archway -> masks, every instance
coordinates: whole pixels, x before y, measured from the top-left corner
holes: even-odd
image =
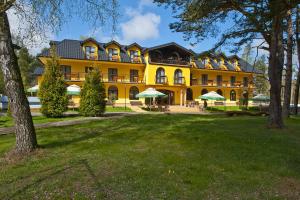
[[[187,88],[187,89],[186,93],[187,91],[186,97],[187,102],[188,101],[192,101],[193,99],[193,90],[191,88]]]

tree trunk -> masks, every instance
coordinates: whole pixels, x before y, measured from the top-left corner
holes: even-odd
[[[293,32],[292,19],[291,15],[292,13],[290,9],[287,13],[287,24],[288,22],[287,31],[287,35],[288,33],[287,40],[287,51],[286,56],[287,54],[286,61],[287,59],[286,69],[285,82],[284,97],[283,108],[282,113],[284,118],[288,118],[290,114],[290,107],[291,95],[292,75],[292,67],[293,47]]]
[[[17,153],[24,154],[22,153],[27,153],[33,150],[37,147],[37,143],[36,136],[28,101],[25,94],[20,72],[17,61],[17,58],[14,51],[11,37],[10,28],[6,12],[2,12],[0,15],[0,61],[1,67],[4,77],[5,87],[6,93],[8,97],[11,111],[15,123],[16,145],[15,149]]]
[[[283,35],[282,28],[282,17],[278,16],[274,16],[272,22],[272,29],[270,37],[271,37],[269,46],[270,50],[269,63],[269,67],[268,71],[270,82],[271,87],[270,88],[270,100],[269,113],[270,113],[269,117],[268,126],[271,128],[281,128],[284,126],[282,117],[281,94],[282,73],[283,67],[284,57],[284,53],[282,43],[282,33]]]
[[[300,39],[299,37],[300,25],[299,8],[297,8],[296,23],[296,34],[295,32],[296,38],[297,51],[298,57],[298,72],[295,86],[294,95],[294,114],[297,115],[298,113],[298,105],[299,95],[300,77]]]

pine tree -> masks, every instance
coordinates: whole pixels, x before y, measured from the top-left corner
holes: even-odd
[[[267,71],[268,66],[266,64],[266,59],[264,55],[262,55],[262,56],[258,58],[257,63],[256,61],[254,68],[261,72],[261,73],[255,75],[255,87],[258,93],[267,94],[269,91],[269,87]]]
[[[45,72],[42,78],[42,81],[40,86],[38,96],[40,97],[41,105],[42,103],[41,110],[42,114],[43,114],[48,117],[61,117],[66,110],[67,110],[68,100],[65,82],[60,69],[60,65],[56,54],[54,49],[52,49],[51,52],[51,58],[47,63],[45,67]]]
[[[37,60],[31,55],[26,47],[22,47],[18,52],[18,64],[20,68],[22,78],[23,82],[25,88],[29,87],[33,79],[33,72],[35,68],[36,68],[38,64]]]
[[[87,74],[81,93],[80,98],[80,113],[84,116],[99,116],[103,114],[105,110],[105,104],[106,106],[105,97],[106,97],[105,93],[105,89],[103,84],[101,81],[101,76],[99,70],[93,70]]]

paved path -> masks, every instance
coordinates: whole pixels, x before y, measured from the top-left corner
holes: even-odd
[[[89,122],[102,120],[107,119],[116,118],[120,118],[125,116],[134,115],[138,113],[130,112],[123,113],[119,112],[121,113],[107,113],[102,117],[87,117],[75,119],[65,120],[66,121],[51,122],[39,124],[34,124],[35,128],[42,128],[57,127],[74,125],[81,124]],[[4,128],[0,128],[0,135],[5,135],[9,134],[14,133],[14,127],[2,127]]]

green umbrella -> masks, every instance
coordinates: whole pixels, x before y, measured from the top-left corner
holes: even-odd
[[[136,97],[141,98],[150,98],[163,97],[168,95],[162,93],[158,91],[153,88],[149,88],[144,91],[136,95]]]
[[[212,91],[210,92],[205,94],[198,97],[199,99],[206,100],[222,100],[224,101],[225,99],[226,98],[220,95],[214,91]]]
[[[266,95],[262,94],[259,94],[252,98],[253,101],[260,102],[266,102],[270,101],[270,97]]]
[[[80,95],[80,91],[81,91],[80,87],[76,85],[71,85],[67,87],[67,94],[70,95]]]
[[[27,89],[27,92],[33,93],[38,91],[39,87],[40,86],[36,85],[35,86]]]

